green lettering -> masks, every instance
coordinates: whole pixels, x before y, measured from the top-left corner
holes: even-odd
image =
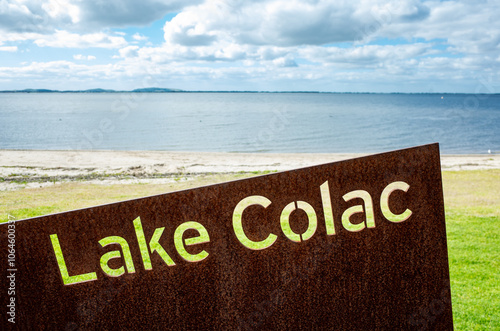
[[[152,266],[149,252],[140,217],[137,217],[133,222],[138,242],[142,257],[145,270],[152,270]],[[161,245],[160,246],[159,240],[165,228],[156,228],[149,243],[149,247],[151,251],[151,254],[156,251],[168,266],[174,266],[175,262],[171,258]]]
[[[56,258],[64,285],[68,285],[90,281],[97,280],[97,276],[95,272],[73,276],[69,276],[69,275],[63,254],[60,245],[57,234],[51,234],[50,237]]]
[[[208,232],[205,227],[201,224],[197,222],[190,221],[179,225],[175,231],[174,238],[174,243],[177,250],[180,256],[189,262],[197,262],[201,261],[207,257],[210,254],[204,250],[197,254],[191,254],[186,251],[185,246],[187,246],[209,242],[210,240]],[[190,229],[198,230],[199,236],[190,238],[187,238],[184,242],[183,236],[184,232]]]
[[[333,216],[332,206],[328,181],[325,181],[320,187],[321,196],[324,214],[325,219],[325,223],[327,235],[334,235],[336,234]]]
[[[106,237],[100,240],[99,243],[103,247],[112,244],[117,244],[121,246],[123,253],[123,257],[125,261],[125,265],[128,273],[135,273],[135,269],[132,257],[129,246],[127,242],[124,238],[117,236],[109,236],[111,237]],[[108,275],[112,277],[117,277],[122,275],[125,271],[122,267],[115,269],[110,268],[108,264],[109,260],[122,257],[120,251],[112,251],[107,253],[102,256],[100,262],[102,270]]]
[[[114,277],[118,277],[124,274],[125,270],[123,266],[120,267],[116,269],[109,268],[108,261],[114,258],[121,258],[121,255],[119,251],[111,251],[106,253],[101,257],[100,262],[101,267],[104,272],[109,276]]]
[[[243,229],[242,222],[242,215],[245,209],[250,206],[255,205],[259,205],[266,208],[271,204],[271,201],[265,197],[261,196],[250,196],[243,199],[238,203],[233,212],[233,228],[236,236],[239,241],[246,247],[250,249],[257,250],[261,250],[269,247],[277,240],[277,236],[271,233],[267,238],[261,241],[253,241],[248,238],[245,233]]]
[[[160,228],[157,228],[153,234],[149,244],[151,251],[152,254],[156,251],[165,262],[168,266],[174,266],[175,264],[174,262],[164,249],[159,243],[159,240],[165,228],[164,227]]]
[[[364,210],[363,206],[359,205],[351,207],[345,210],[342,216],[342,223],[345,229],[352,232],[357,232],[362,230],[366,227],[371,228],[375,227],[375,224],[372,199],[370,195],[367,191],[361,190],[357,190],[348,193],[343,196],[343,198],[346,202],[350,200],[355,198],[359,198],[363,199],[364,205]],[[360,213],[364,211],[365,213],[366,221],[358,224],[354,224],[350,222],[350,216],[356,213]]]
[[[133,222],[136,234],[137,239],[141,254],[142,257],[145,270],[151,270],[152,268],[151,261],[143,229],[140,217],[137,217]]]
[[[382,212],[386,219],[390,221],[395,223],[402,222],[408,219],[412,214],[412,210],[406,209],[402,214],[396,214],[392,213],[389,207],[389,198],[392,192],[396,190],[400,190],[406,192],[407,192],[410,186],[406,183],[401,181],[397,181],[390,184],[384,189],[381,195],[380,201],[381,207]]]
[[[313,236],[316,231],[317,227],[317,219],[315,211],[313,207],[308,203],[303,201],[299,201],[296,203],[292,202],[285,207],[282,211],[280,219],[280,222],[283,233],[291,240],[295,242],[299,242],[308,240]],[[301,236],[293,231],[290,226],[289,218],[292,212],[296,210],[296,208],[304,210],[307,214],[309,223],[308,228]]]

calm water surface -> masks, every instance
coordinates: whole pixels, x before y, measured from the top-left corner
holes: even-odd
[[[441,143],[441,153],[475,153],[500,152],[500,95],[377,94],[259,93],[82,94],[77,93],[23,94],[0,94],[0,149],[66,150],[71,149],[199,151],[246,152],[324,152],[328,153],[351,152],[372,153],[436,142]]]

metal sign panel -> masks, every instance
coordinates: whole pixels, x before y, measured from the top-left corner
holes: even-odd
[[[3,258],[5,275],[2,279],[2,307],[7,310],[2,316],[2,328],[75,330],[80,329],[142,329],[146,327],[181,330],[196,329],[256,329],[277,330],[300,329],[396,329],[403,330],[426,329],[449,330],[453,329],[442,186],[438,144],[433,144],[393,152],[123,202],[0,225],[2,251],[10,250],[11,254]]]

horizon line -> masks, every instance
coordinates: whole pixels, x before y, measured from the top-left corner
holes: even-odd
[[[483,93],[461,92],[374,92],[364,91],[360,92],[350,91],[332,91],[290,90],[289,91],[283,90],[282,91],[278,90],[228,90],[185,90],[170,88],[148,87],[150,88],[138,88],[130,90],[120,90],[97,88],[87,89],[65,90],[38,88],[30,88],[10,90],[0,90],[0,93],[69,93],[272,93],[300,93],[323,94],[451,94],[455,95],[457,94],[492,95],[496,95],[500,93]]]

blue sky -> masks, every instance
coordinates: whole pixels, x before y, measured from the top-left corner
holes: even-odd
[[[0,89],[50,88],[63,90],[96,88],[129,89],[155,86],[192,90],[312,91],[367,92],[407,92],[500,93],[500,1],[336,0],[260,0],[256,1],[226,0],[159,1],[155,0],[92,1],[76,0],[0,0]]]

